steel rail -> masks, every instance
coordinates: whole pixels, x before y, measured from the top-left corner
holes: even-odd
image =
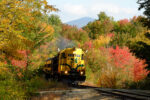
[[[83,85],[80,85],[76,86],[72,86],[76,88],[82,88],[80,89],[84,88],[82,89],[87,88],[87,89],[90,88],[95,89],[97,91],[101,93],[105,93],[110,95],[115,96],[122,99],[123,100],[150,100],[150,94],[149,96],[146,92],[146,94],[142,93],[143,94],[139,93],[135,93],[131,90],[132,91],[128,90],[124,91],[124,90],[113,89],[109,88],[103,88],[88,86]]]

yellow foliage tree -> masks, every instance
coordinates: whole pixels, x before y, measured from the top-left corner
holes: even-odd
[[[46,0],[1,0],[0,3],[0,59],[0,63],[4,62],[6,60],[8,64],[9,57],[10,58],[17,59],[21,59],[23,58],[23,54],[22,56],[17,52],[20,50],[28,50],[33,51],[47,40],[50,40],[50,37],[52,37],[53,29],[53,27],[47,24],[46,21],[41,20],[44,19],[43,16],[52,11],[56,11],[59,10],[50,5],[49,6]]]
[[[94,46],[95,48],[99,48],[105,46],[107,46],[109,43],[111,39],[109,36],[106,36],[102,35],[100,36],[99,37],[99,38],[93,41]]]

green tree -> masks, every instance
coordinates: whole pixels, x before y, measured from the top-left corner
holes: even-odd
[[[98,15],[98,20],[102,22],[106,20],[113,20],[113,18],[112,18],[108,16],[107,16],[105,12],[100,12]]]
[[[48,16],[48,24],[52,25],[55,31],[54,33],[55,37],[58,37],[59,36],[62,29],[62,23],[58,15],[51,14],[53,15]]]
[[[144,13],[150,20],[150,0],[138,0],[137,3],[140,4],[139,10],[144,9],[145,9]]]
[[[48,21],[49,24],[58,26],[62,24],[62,23],[59,16],[57,15],[52,14],[52,15],[49,16]]]
[[[142,23],[144,27],[148,27],[150,30],[150,20],[147,18],[143,16],[138,16],[137,19],[138,22]]]
[[[136,56],[142,59],[146,59],[146,63],[148,64],[148,68],[150,71],[150,57],[147,55],[150,55],[150,51],[149,53],[150,49],[150,32],[148,31],[149,32],[144,32],[140,34],[138,34],[135,38],[131,39],[130,43],[129,44],[129,48],[130,48],[132,52],[134,52]]]

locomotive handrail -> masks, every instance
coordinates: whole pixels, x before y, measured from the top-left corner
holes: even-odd
[[[64,63],[66,64],[60,64],[63,65],[68,66],[72,71],[72,67],[68,64]]]
[[[79,65],[77,65],[76,69],[77,71],[78,67],[83,67],[85,65],[81,64]]]

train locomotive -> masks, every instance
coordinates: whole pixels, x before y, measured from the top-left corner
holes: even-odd
[[[72,82],[76,82],[76,81],[80,82],[84,82],[86,78],[85,73],[85,69],[84,54],[83,50],[79,48],[75,48],[75,47],[73,48],[67,48],[63,50],[60,51],[55,57],[47,59],[45,63],[45,67],[44,65],[43,70],[45,74],[46,79],[50,78],[60,80],[68,80]]]

